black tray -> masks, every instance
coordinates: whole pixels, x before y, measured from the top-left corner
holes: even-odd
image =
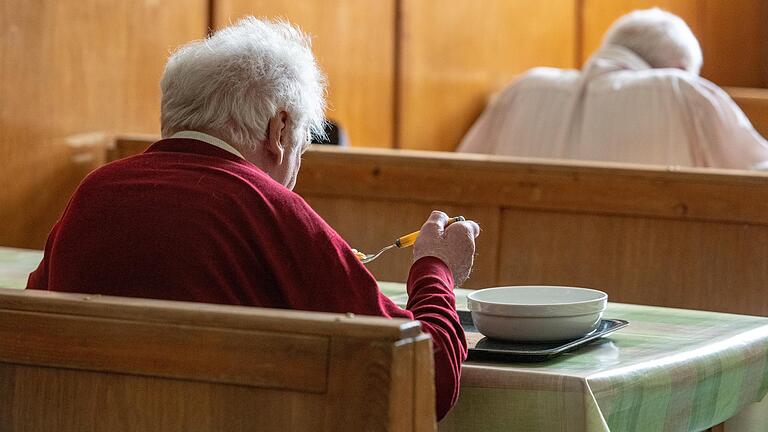
[[[458,311],[459,317],[466,336],[469,351],[468,360],[481,360],[511,362],[534,362],[545,361],[564,353],[579,348],[628,325],[628,321],[617,319],[602,319],[596,330],[581,338],[574,340],[541,343],[519,342],[511,342],[487,338],[480,334],[474,325],[469,311]]]

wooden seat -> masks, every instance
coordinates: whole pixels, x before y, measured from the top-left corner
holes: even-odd
[[[100,296],[0,289],[0,430],[77,432],[88,431],[385,431],[427,431],[435,428],[431,340],[421,332],[418,322],[370,317]]]

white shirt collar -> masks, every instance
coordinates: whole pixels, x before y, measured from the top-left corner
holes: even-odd
[[[170,138],[181,138],[192,139],[205,142],[209,144],[224,150],[243,159],[246,159],[239,151],[221,139],[215,137],[198,131],[180,131],[173,134]]]

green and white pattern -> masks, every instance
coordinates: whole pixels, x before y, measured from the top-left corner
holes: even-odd
[[[22,289],[26,287],[27,279],[30,272],[36,269],[42,259],[42,251],[36,250],[23,249],[0,247],[0,288],[15,288]]]
[[[737,414],[745,407],[764,398],[768,390],[768,318],[678,309],[609,303],[605,317],[629,320],[629,326],[586,347],[543,363],[511,363],[467,362],[463,369],[461,394],[457,406],[440,425],[440,431],[619,431],[623,432],[700,431],[723,422]],[[403,306],[407,299],[404,284],[380,283],[381,291]],[[752,431],[766,432],[768,412],[763,407]],[[457,307],[465,310],[467,290],[456,289]],[[747,432],[741,425],[738,432]]]

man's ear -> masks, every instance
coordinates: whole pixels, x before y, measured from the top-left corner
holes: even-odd
[[[271,156],[275,158],[277,166],[278,165],[282,164],[285,150],[283,143],[286,137],[288,118],[288,113],[285,111],[279,111],[269,120],[267,133],[267,137],[264,141],[264,147]]]

